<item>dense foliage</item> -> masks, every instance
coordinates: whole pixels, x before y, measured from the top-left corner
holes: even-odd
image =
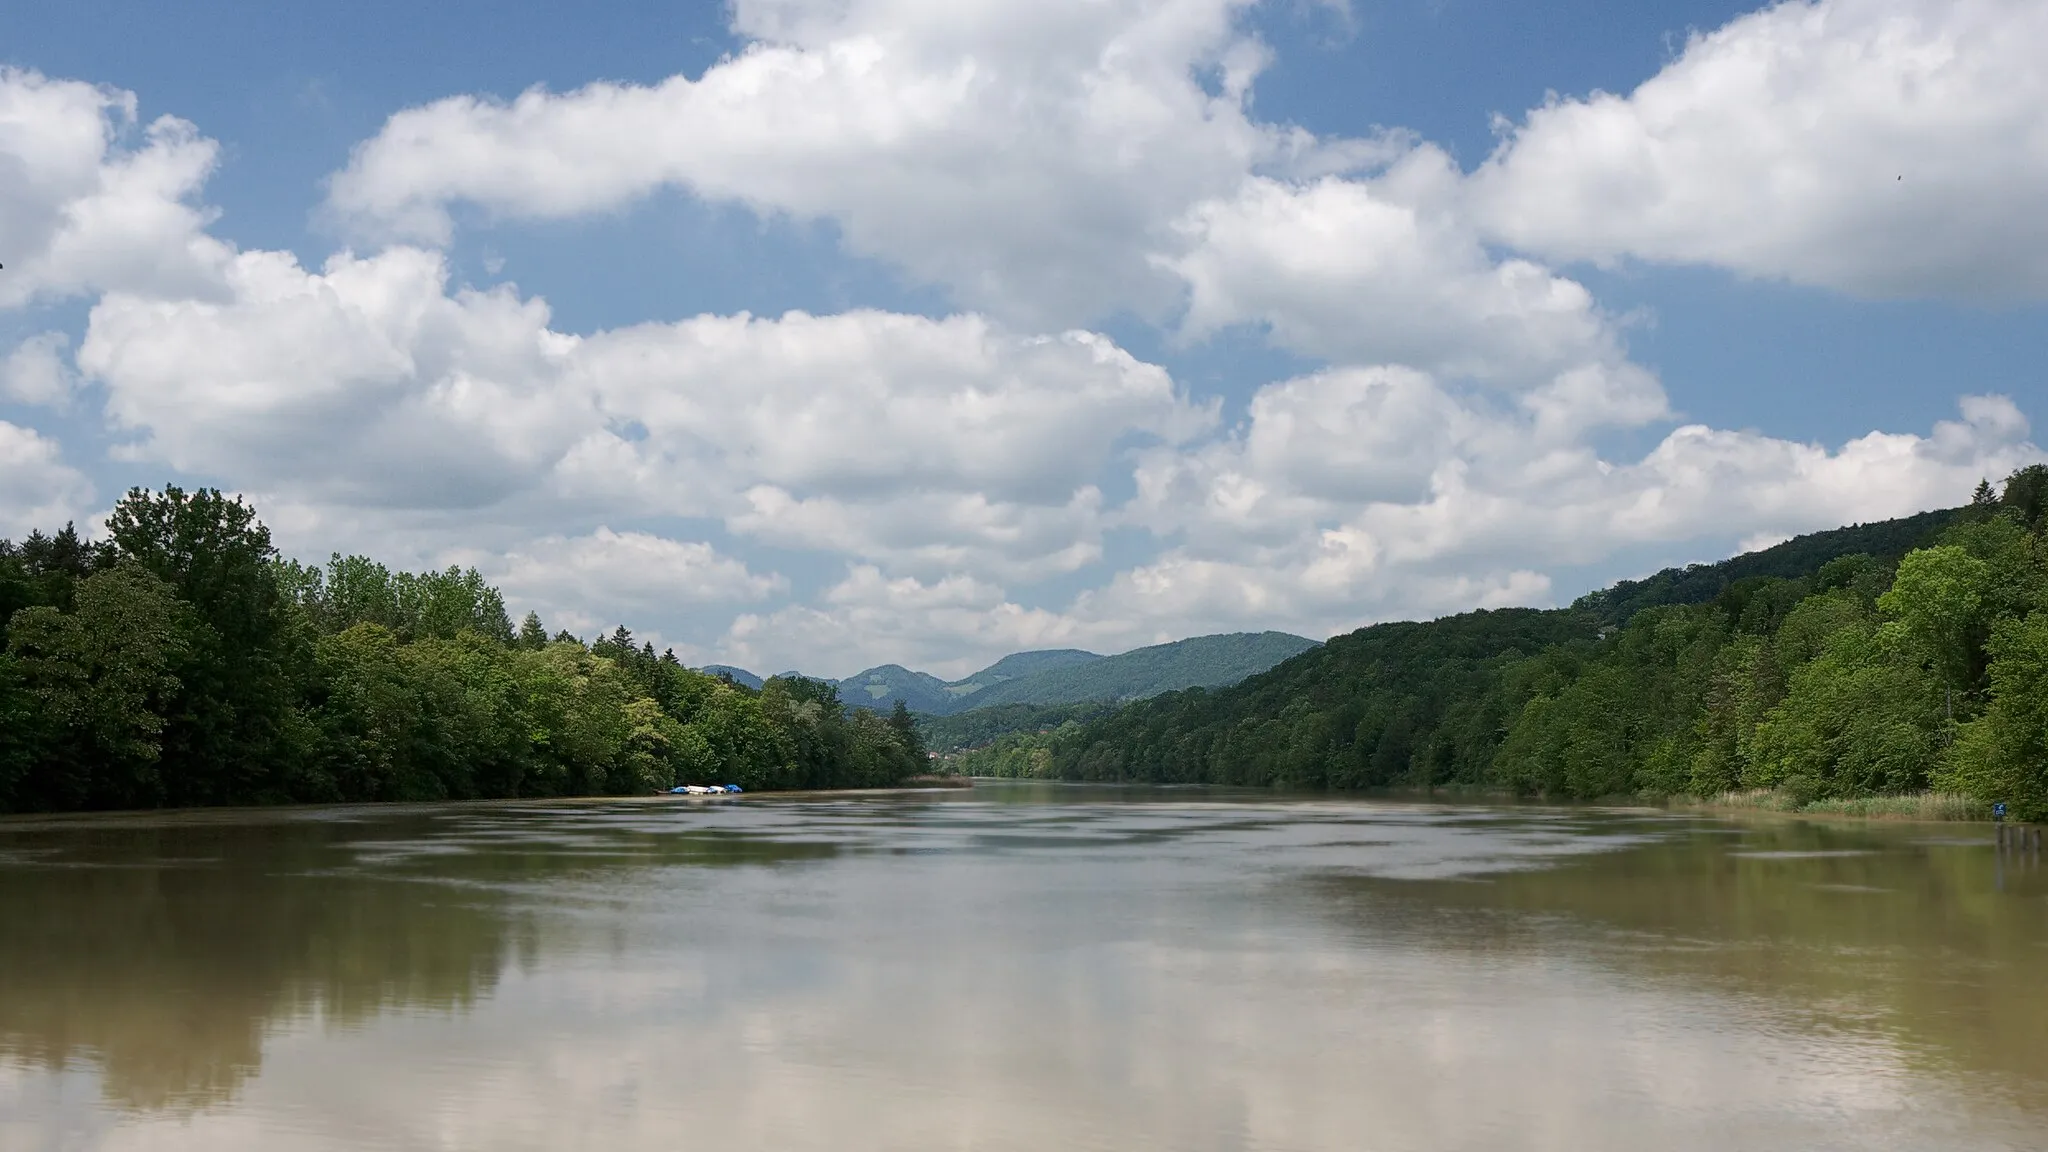
[[[1091,720],[1114,711],[1116,704],[1098,701],[1049,705],[1023,704],[1000,704],[945,716],[918,716],[917,722],[926,746],[940,755],[964,750],[982,748],[1009,734],[1048,732],[1065,724]]]
[[[87,543],[71,527],[0,548],[0,811],[643,793],[681,783],[736,783],[751,789],[888,785],[923,769],[925,756],[911,716],[845,709],[831,685],[799,678],[770,680],[758,692],[685,667],[623,629],[587,645],[564,632],[551,638],[533,613],[515,631],[499,594],[474,571],[398,573],[361,556],[335,557],[322,569],[281,560],[250,507],[213,491],[131,491],[109,518],[107,539]]]
[[[2013,475],[1998,495],[1986,484],[1962,511],[1846,530],[1781,545],[1764,573],[1756,556],[1620,587],[1561,610],[1476,612],[1423,624],[1381,624],[1336,639],[1228,690],[1178,692],[1043,734],[1015,733],[959,758],[960,768],[977,774],[1312,787],[1467,785],[1558,797],[1717,793],[1731,789],[1778,788],[1813,799],[1944,789],[2008,803],[2026,818],[2048,817],[2048,559],[2043,506],[2048,470],[2036,465]],[[1898,547],[1904,556],[1834,551],[1857,544]]]

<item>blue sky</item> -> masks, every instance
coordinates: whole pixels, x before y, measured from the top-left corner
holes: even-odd
[[[1510,603],[1557,603],[1606,580],[1812,529],[1958,501],[1976,477],[2033,459],[2044,384],[2044,126],[2038,71],[2019,48],[2044,27],[2042,4],[1839,0],[1760,11],[1724,4],[1102,0],[1072,5],[785,0],[699,5],[158,5],[82,2],[14,11],[0,28],[0,218],[14,294],[0,297],[0,346],[14,346],[0,400],[0,533],[71,514],[88,521],[130,483],[207,482],[250,494],[295,555],[362,550],[408,565],[474,563],[551,621],[587,631],[623,620],[693,658],[841,674],[886,660],[957,673],[1018,647],[1121,648],[1211,630],[1276,627],[1318,636],[1366,622]],[[107,192],[135,158],[182,161],[178,174]],[[177,139],[149,134],[160,115],[185,122]]]

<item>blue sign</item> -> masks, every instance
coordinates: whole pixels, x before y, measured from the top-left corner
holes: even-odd
[[[2002,802],[1998,802],[1993,804],[1993,815],[1995,820],[2003,820],[2006,814],[2007,806]]]

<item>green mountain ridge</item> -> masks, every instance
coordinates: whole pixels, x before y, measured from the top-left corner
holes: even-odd
[[[972,697],[972,709],[1005,704],[1055,705],[1091,701],[1131,701],[1180,689],[1221,687],[1236,683],[1316,646],[1317,642],[1291,634],[1270,632],[1202,636],[1138,649],[1089,662],[1041,671],[991,686]]]
[[[2000,497],[1982,485],[1970,506],[1816,533],[1715,564],[1674,568],[1585,595],[1566,609],[1476,611],[1427,622],[1378,624],[1333,639],[1227,689],[1171,691],[1098,716],[1019,714],[991,744],[953,757],[954,768],[971,774],[1081,780],[1343,788],[1450,785],[1558,797],[1693,794],[1776,787],[1802,802],[1939,789],[2011,804],[2027,820],[2048,815],[2048,467],[2017,471]],[[958,748],[978,733],[945,733]]]
[[[948,692],[949,684],[932,675],[891,664],[865,670],[838,682],[841,699],[851,706],[864,706],[887,712],[896,700],[901,700],[914,712],[929,712],[952,709],[955,697]]]
[[[957,699],[965,697],[997,684],[1044,672],[1085,664],[1105,659],[1098,654],[1075,649],[1021,651],[1004,657],[988,667],[962,680],[948,684],[947,691]]]
[[[934,718],[986,707],[1011,704],[1048,705],[1128,701],[1182,688],[1226,686],[1315,646],[1317,642],[1284,632],[1205,635],[1106,656],[1073,649],[1016,652],[961,680],[947,682],[929,674],[892,664],[867,669],[841,680],[812,677],[837,686],[845,704],[886,712],[900,699],[911,711]],[[753,674],[732,666],[712,665],[704,670],[746,683]]]

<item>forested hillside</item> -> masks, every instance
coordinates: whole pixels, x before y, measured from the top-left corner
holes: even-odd
[[[1048,731],[1068,722],[1093,719],[1114,712],[1118,704],[1101,701],[1085,701],[1076,703],[1046,705],[1024,704],[1002,704],[941,716],[918,715],[915,719],[927,749],[942,754],[983,747],[1010,733]]]
[[[2042,540],[2048,470],[2036,465],[2009,477],[2001,494],[1984,485],[1965,509],[1804,538],[1762,553],[1611,589],[1563,610],[1476,612],[1423,624],[1384,624],[1342,636],[1228,690],[1176,692],[1044,734],[1013,734],[958,761],[977,774],[1313,787],[1462,784],[1556,797],[1714,793],[1772,786],[1806,798],[1869,796],[1937,788],[2008,803],[2029,819],[2048,816],[2048,548]]]
[[[551,637],[532,613],[514,630],[501,597],[472,570],[406,574],[354,555],[316,569],[281,560],[250,507],[212,491],[132,491],[112,512],[105,541],[85,542],[71,528],[0,546],[0,812],[192,805],[645,793],[677,783],[736,783],[752,789],[887,785],[922,769],[925,757],[908,713],[847,712],[831,685],[800,679],[771,679],[758,692],[685,667],[620,629],[588,644],[562,632]]]
[[[1004,704],[1062,704],[1089,701],[1122,701],[1146,698],[1177,689],[1231,685],[1316,645],[1314,641],[1284,632],[1219,634],[1154,645],[1095,660],[1037,671],[987,687],[965,701],[964,707],[981,708]]]
[[[867,669],[837,683],[843,697],[856,704],[887,709],[899,701],[914,713],[938,713],[948,711],[954,706],[954,698],[948,691],[947,683],[931,675],[892,664]]]

